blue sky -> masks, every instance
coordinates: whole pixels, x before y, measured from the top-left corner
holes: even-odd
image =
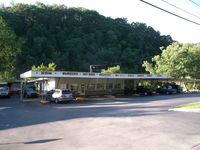
[[[153,27],[154,29],[160,31],[164,35],[171,35],[173,39],[178,41],[182,43],[196,43],[200,42],[200,26],[191,23],[183,20],[171,15],[156,9],[150,6],[145,4],[138,0],[37,0],[37,1],[41,2],[45,4],[64,4],[69,7],[82,7],[97,11],[101,14],[105,16],[114,18],[121,17],[127,18],[129,22],[141,22],[145,23],[149,26]],[[195,15],[199,16],[199,18],[192,16],[177,9],[165,3],[161,0],[145,0],[158,6],[177,14],[186,18],[194,21],[200,23],[200,7],[192,3],[188,0],[164,0],[175,5]],[[30,3],[35,4],[36,0],[14,0],[14,3]],[[0,3],[4,3],[7,7],[10,4],[11,0],[0,0]],[[200,0],[192,0],[194,1],[200,5]]]

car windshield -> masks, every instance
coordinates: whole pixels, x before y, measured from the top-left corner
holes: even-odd
[[[55,90],[54,93],[59,94],[60,92],[60,90]]]
[[[71,91],[69,90],[64,90],[63,89],[62,94],[71,94]]]
[[[7,91],[9,89],[5,88],[0,88],[0,91]]]
[[[29,92],[33,92],[35,91],[31,88],[27,88],[26,91]]]
[[[50,91],[48,91],[47,94],[52,94],[56,91],[52,90]]]
[[[5,89],[0,89],[0,91],[5,91]]]

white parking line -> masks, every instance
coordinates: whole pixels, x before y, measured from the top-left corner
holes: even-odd
[[[0,110],[9,109],[13,107],[11,107],[0,107]]]

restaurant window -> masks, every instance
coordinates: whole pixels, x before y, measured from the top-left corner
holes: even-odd
[[[66,85],[67,84],[60,84],[60,88],[63,89],[65,89]]]
[[[69,89],[69,84],[66,84],[66,89]]]
[[[71,87],[71,91],[78,91],[78,85],[76,84],[72,84]]]
[[[95,84],[89,84],[88,86],[88,90],[95,90]]]
[[[103,90],[104,88],[104,84],[102,83],[98,83],[97,86],[97,90]]]
[[[115,84],[115,89],[121,89],[121,85],[122,84],[119,83]]]
[[[106,89],[112,89],[113,87],[113,83],[107,83],[106,85]]]

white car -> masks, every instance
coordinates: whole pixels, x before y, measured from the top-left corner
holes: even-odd
[[[8,97],[9,99],[10,95],[9,92],[9,88],[7,87],[0,87],[0,97]]]
[[[57,103],[59,102],[63,102],[74,101],[75,100],[73,95],[71,91],[67,89],[65,90],[60,89],[56,89],[52,95],[52,100],[50,101],[53,101]]]

